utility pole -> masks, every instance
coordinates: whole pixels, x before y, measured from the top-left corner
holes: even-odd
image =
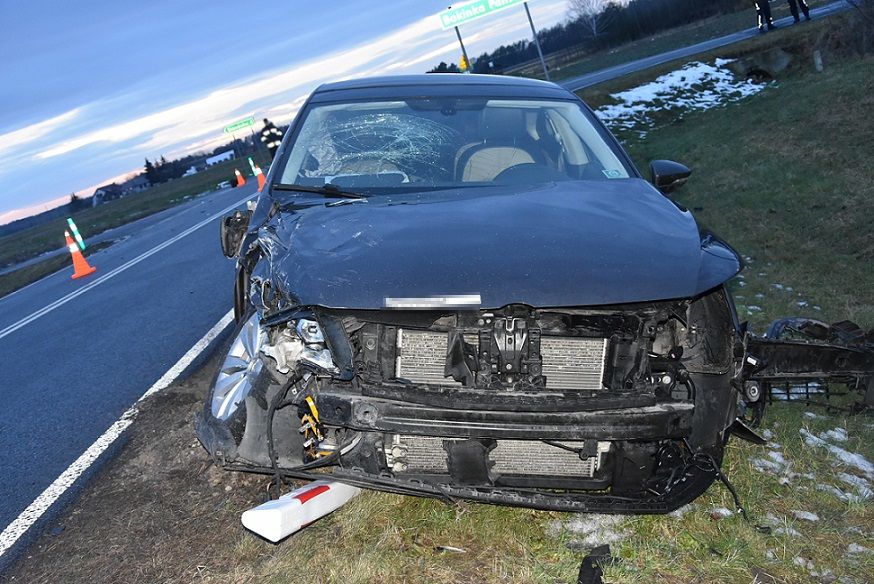
[[[459,42],[461,47],[464,58],[467,63],[468,67],[467,71],[470,72],[472,65],[470,60],[467,54],[466,49],[461,36],[460,31],[458,26],[454,27]]]
[[[534,24],[529,9],[528,2],[524,2],[524,6],[526,13],[532,32],[537,51],[544,71],[545,78],[547,81],[551,81],[549,73],[542,51]],[[456,31],[458,30],[456,26]]]

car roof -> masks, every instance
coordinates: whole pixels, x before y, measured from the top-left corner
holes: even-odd
[[[573,94],[558,85],[540,80],[509,76],[452,74],[422,74],[420,75],[388,76],[354,79],[324,84],[314,91],[312,101],[331,101],[339,99],[387,98],[421,96],[477,96],[551,98],[570,99],[574,98]]]

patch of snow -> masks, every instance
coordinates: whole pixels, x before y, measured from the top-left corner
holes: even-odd
[[[815,305],[811,308],[816,311],[821,311],[821,307],[817,305]]]
[[[848,435],[845,429],[840,427],[838,427],[833,430],[830,430],[820,435],[825,440],[832,440],[842,442],[846,442],[848,439]]]
[[[717,67],[723,67],[726,65],[735,61],[735,59],[730,59],[716,58],[714,61],[714,65]],[[752,259],[748,257],[744,258],[749,262],[753,260]]]
[[[768,452],[767,456],[777,463],[788,467],[789,462],[785,458],[782,453],[773,450]]]
[[[675,111],[680,118],[683,112],[715,108],[757,93],[765,87],[747,80],[739,80],[720,62],[713,65],[699,62],[690,62],[680,69],[667,73],[648,83],[611,95],[618,103],[600,107],[595,111],[596,115],[612,129],[636,130],[643,136],[652,126],[652,113],[663,111]]]
[[[695,508],[695,503],[690,503],[683,506],[667,514],[671,517],[678,519],[682,518],[686,514],[691,511]]]
[[[737,284],[740,287],[745,287],[746,285],[745,281],[738,281]]]
[[[764,299],[765,297],[765,295],[761,293],[757,293],[756,295],[755,293],[755,298],[760,299]]]
[[[756,305],[751,305],[747,307],[748,311],[759,312],[763,311],[762,310],[762,308]]]
[[[865,553],[867,554],[872,552],[872,550],[864,546],[854,543],[850,543],[847,549],[847,554],[856,554]]]
[[[755,470],[765,473],[778,474],[782,473],[785,468],[783,465],[773,461],[760,458],[751,459],[751,464]]]
[[[866,480],[860,477],[841,472],[836,475],[840,480],[854,488],[861,499],[869,499],[874,498],[874,490],[872,490],[870,483]]]
[[[827,448],[832,455],[848,466],[854,467],[862,472],[870,478],[874,477],[874,465],[860,454],[848,451],[840,447],[828,442],[821,436],[815,436],[803,427],[800,431],[806,445],[816,447],[822,447]]]
[[[794,510],[790,512],[795,519],[813,522],[819,521],[819,517],[814,513],[806,511],[800,510]]]
[[[829,493],[833,495],[837,498],[844,501],[848,501],[851,497],[849,495],[840,489],[832,485],[824,484],[820,484],[815,488],[823,492]]]
[[[808,306],[808,302],[806,301],[799,301],[795,304],[801,308],[807,307]]]
[[[765,429],[762,431],[762,435],[765,439],[770,440],[774,437],[774,433],[770,430],[769,429]]]
[[[604,544],[615,543],[625,538],[626,532],[622,528],[627,518],[619,515],[597,514],[579,514],[567,521],[554,520],[547,525],[547,532],[556,537],[563,531],[567,531],[581,537],[580,545],[589,548]]]
[[[816,414],[812,412],[806,411],[805,413],[804,411],[804,416],[810,419],[822,419],[823,417],[822,415]]]
[[[772,287],[778,290],[783,290],[784,288],[784,286],[782,284],[778,283],[774,283],[773,282]]]
[[[778,527],[772,532],[776,535],[784,535],[792,537],[800,537],[801,533],[792,527],[788,526]]]
[[[765,555],[767,558],[772,560],[776,559],[776,554],[773,550],[770,549],[766,550]]]
[[[709,510],[710,516],[725,518],[734,515],[734,512],[724,507],[715,507]]]

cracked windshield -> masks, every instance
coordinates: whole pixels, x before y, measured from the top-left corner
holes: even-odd
[[[566,101],[469,99],[411,99],[403,101],[359,102],[314,106],[309,110],[283,170],[281,183],[314,186],[332,185],[365,191],[376,189],[382,192],[464,187],[488,183],[523,185],[572,180],[607,180],[629,177],[629,171],[603,135],[603,131],[578,104]]]

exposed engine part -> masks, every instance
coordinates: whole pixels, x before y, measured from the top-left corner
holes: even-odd
[[[321,370],[332,372],[337,372],[330,350],[326,346],[324,337],[320,327],[316,321],[308,319],[301,319],[297,321],[292,320],[282,325],[277,326],[270,330],[269,341],[262,346],[261,352],[276,361],[276,370],[280,373],[286,375],[293,371],[301,362],[310,364]]]
[[[759,383],[753,381],[749,381],[744,383],[744,393],[748,402],[754,402],[758,401],[761,397],[761,388]]]

